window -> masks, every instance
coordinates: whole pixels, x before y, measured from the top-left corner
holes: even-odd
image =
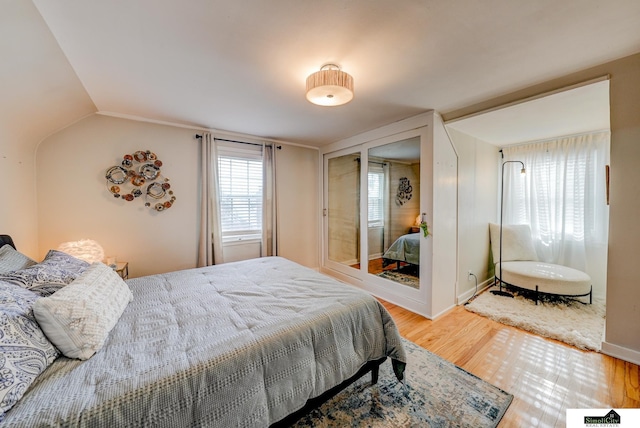
[[[263,184],[262,159],[260,153],[220,148],[218,157],[221,219],[222,233],[224,237],[260,234],[262,229]]]
[[[368,227],[382,227],[384,224],[384,170],[380,167],[370,166],[368,174]]]

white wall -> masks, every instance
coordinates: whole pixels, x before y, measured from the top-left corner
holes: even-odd
[[[31,1],[8,1],[0,3],[0,103],[0,182],[4,184],[0,188],[0,234],[10,234],[21,251],[34,258],[38,256],[38,235],[36,211],[35,163],[34,154],[37,143],[52,132],[95,110],[94,106],[45,23]]]
[[[441,117],[437,114],[433,114],[433,227],[432,231],[433,247],[432,303],[431,314],[433,319],[456,305],[457,274],[456,270],[458,259],[457,251],[458,239],[457,228],[458,210],[457,206],[458,196],[458,182],[457,178],[458,170],[457,155],[445,129]]]
[[[283,145],[283,149],[277,152],[278,219],[279,229],[278,235],[279,239],[278,250],[280,255],[301,264],[315,269],[319,268],[319,235],[318,225],[320,221],[320,210],[318,197],[319,185],[319,150],[289,145]]]
[[[455,145],[458,155],[458,233],[460,237],[458,244],[459,263],[458,268],[458,296],[459,301],[472,296],[475,291],[476,284],[475,279],[468,280],[468,271],[471,270],[477,277],[479,285],[493,276],[493,266],[490,260],[490,244],[488,223],[497,221],[497,194],[499,163],[499,148],[495,146],[463,133],[450,127],[448,132]]]
[[[194,267],[196,260],[199,214],[199,141],[195,139],[193,130],[98,115],[93,115],[47,138],[37,149],[38,214],[40,258],[50,249],[65,241],[89,238],[97,240],[109,255],[116,255],[120,261],[130,261],[129,273],[133,277]],[[298,224],[298,218],[313,219],[314,207],[305,200],[316,198],[317,174],[310,183],[305,181],[313,172],[300,171],[307,164],[316,167],[318,151],[284,145],[278,156],[278,175],[279,195],[282,206],[281,254],[316,268],[317,252],[317,237],[314,228],[305,228]],[[153,151],[163,161],[162,174],[170,179],[176,202],[170,209],[159,213],[144,206],[144,201],[138,199],[128,202],[113,197],[106,187],[105,171],[111,166],[119,164],[124,154],[147,149]],[[304,238],[294,242],[292,236]]]

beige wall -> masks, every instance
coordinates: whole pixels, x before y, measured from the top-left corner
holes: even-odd
[[[20,251],[33,258],[37,257],[37,232],[35,170],[33,151],[30,141],[16,140],[0,126],[0,182],[4,183],[0,188],[0,234],[10,234]]]
[[[399,237],[410,232],[410,228],[415,224],[415,219],[420,213],[420,163],[410,165],[397,162],[389,162],[390,180],[389,192],[390,214],[391,221],[390,228],[390,237],[389,242],[384,244],[387,248]],[[401,205],[396,204],[396,197],[401,177],[406,177],[409,181],[412,187],[412,198],[406,201]]]
[[[283,149],[277,152],[278,217],[279,231],[279,255],[314,269],[319,269],[319,243],[320,235],[318,227],[321,217],[318,197],[320,176],[319,167],[319,150],[287,145],[283,145]]]
[[[60,242],[88,238],[98,240],[109,255],[116,255],[119,260],[129,261],[131,277],[195,267],[199,218],[198,200],[199,196],[199,145],[193,130],[97,115],[93,115],[49,137],[39,146],[36,157],[37,172],[39,241],[40,258],[51,248],[56,248]],[[293,216],[311,217],[318,211],[304,199],[313,199],[316,195],[317,175],[309,179],[317,163],[317,151],[285,145],[278,155],[278,172],[279,198],[282,204],[281,215],[281,253],[312,267],[317,267],[317,235],[306,231]],[[115,198],[108,192],[104,175],[107,168],[119,164],[124,154],[147,149],[154,151],[163,162],[162,174],[169,178],[177,201],[169,210],[159,213],[145,207],[142,200],[126,201]],[[302,180],[291,179],[292,174],[301,174]],[[300,199],[301,207],[292,208]],[[292,239],[294,235],[304,239]],[[303,168],[312,169],[304,173]]]
[[[472,106],[442,115],[448,120],[554,90],[608,74],[610,78],[611,149],[610,213],[606,329],[603,351],[640,364],[640,291],[637,268],[640,237],[640,223],[637,218],[640,210],[640,125],[640,53],[575,73]]]
[[[458,298],[469,298],[475,290],[475,279],[468,280],[468,270],[476,275],[480,284],[493,276],[493,268],[490,258],[490,245],[488,223],[494,222],[497,217],[497,193],[499,164],[497,155],[500,148],[451,128],[448,132],[456,148],[458,155],[458,183],[459,187],[458,202],[458,231],[460,238],[458,249],[459,260],[458,273]]]
[[[83,87],[39,13],[31,1],[0,2],[0,24],[3,40],[0,46],[0,180],[3,184],[0,188],[0,234],[10,234],[21,251],[32,257],[38,257],[38,235],[36,211],[35,164],[34,156],[36,144],[50,133],[85,115],[95,111],[95,107]]]

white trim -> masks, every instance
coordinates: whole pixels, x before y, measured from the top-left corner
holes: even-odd
[[[223,236],[222,239],[223,245],[235,245],[251,243],[257,242],[261,242],[261,234],[255,235],[257,234],[249,234],[245,235],[237,235]]]
[[[386,125],[380,127],[373,130],[364,132],[348,138],[320,147],[320,153],[324,155],[344,149],[353,148],[361,144],[368,143],[388,137],[393,137],[397,134],[404,133],[428,126],[432,126],[431,117],[433,110],[430,110],[424,113]]]
[[[496,106],[485,109],[458,117],[450,119],[444,122],[445,125],[487,113],[500,110],[505,108],[521,104],[526,102],[531,101],[567,91],[603,81],[610,80],[611,76],[608,74],[605,75],[577,83],[534,95]]]
[[[319,147],[279,140],[276,139],[264,138],[252,135],[228,131],[202,127],[194,125],[183,124],[166,121],[158,120],[137,116],[105,111],[99,111],[94,114],[130,120],[134,121],[150,123],[198,131],[210,132],[216,136],[226,135],[238,139],[243,139],[258,140],[273,143],[312,149],[319,151]]]
[[[635,350],[630,349],[603,341],[601,349],[601,353],[638,365],[640,365],[640,352]]]
[[[467,302],[475,295],[479,295],[483,291],[490,287],[493,282],[493,276],[478,285],[478,289],[476,294],[475,286],[474,288],[463,293],[457,297],[457,305],[461,305]]]

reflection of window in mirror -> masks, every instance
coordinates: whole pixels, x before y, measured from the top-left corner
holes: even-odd
[[[420,137],[415,137],[369,149],[368,182],[368,243],[369,273],[412,288],[419,288],[419,249],[420,245],[419,234],[412,233],[416,217],[420,212]]]
[[[369,166],[368,177],[368,227],[382,227],[384,223],[384,182],[385,175],[382,163],[374,163]]]

